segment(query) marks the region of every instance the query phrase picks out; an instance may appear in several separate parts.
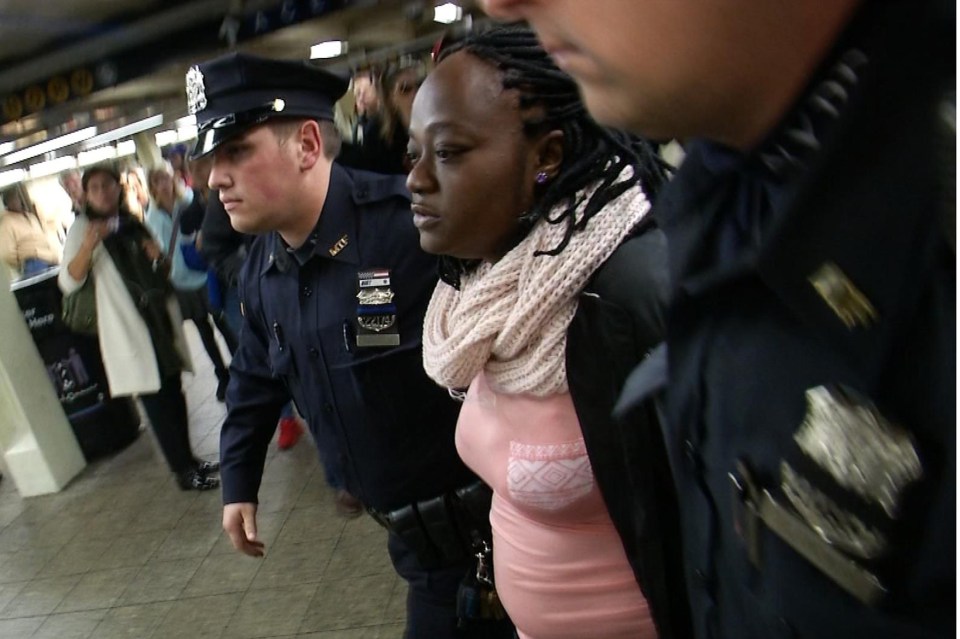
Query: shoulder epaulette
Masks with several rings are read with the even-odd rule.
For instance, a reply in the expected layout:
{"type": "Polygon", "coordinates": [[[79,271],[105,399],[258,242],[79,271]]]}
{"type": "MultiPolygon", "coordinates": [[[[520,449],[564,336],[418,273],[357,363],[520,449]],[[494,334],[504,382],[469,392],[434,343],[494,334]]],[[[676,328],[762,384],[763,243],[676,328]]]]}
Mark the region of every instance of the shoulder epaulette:
{"type": "Polygon", "coordinates": [[[394,197],[400,197],[409,202],[410,195],[406,185],[406,175],[378,175],[368,174],[356,177],[352,194],[355,204],[365,204],[387,200],[394,197]]]}

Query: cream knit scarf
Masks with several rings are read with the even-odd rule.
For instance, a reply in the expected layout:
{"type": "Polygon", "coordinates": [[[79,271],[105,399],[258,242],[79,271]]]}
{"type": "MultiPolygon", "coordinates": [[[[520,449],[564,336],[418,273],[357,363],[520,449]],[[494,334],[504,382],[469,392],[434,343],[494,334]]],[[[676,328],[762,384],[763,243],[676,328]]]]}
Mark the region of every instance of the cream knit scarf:
{"type": "MultiPolygon", "coordinates": [[[[567,329],[576,311],[578,297],[592,275],[608,258],[650,208],[650,204],[639,186],[634,186],[608,204],[589,221],[585,229],[575,232],[566,248],[557,256],[535,255],[537,251],[552,250],[563,240],[566,224],[550,224],[541,217],[521,243],[494,264],[484,262],[474,271],[462,277],[460,291],[440,281],[434,292],[425,317],[423,337],[424,370],[438,383],[452,389],[466,388],[483,369],[491,386],[497,392],[543,396],[565,392],[567,388],[565,353],[567,329]]],[[[595,186],[583,193],[576,215],[581,216],[595,186]]],[[[557,215],[563,209],[554,209],[549,215],[557,215]]]]}

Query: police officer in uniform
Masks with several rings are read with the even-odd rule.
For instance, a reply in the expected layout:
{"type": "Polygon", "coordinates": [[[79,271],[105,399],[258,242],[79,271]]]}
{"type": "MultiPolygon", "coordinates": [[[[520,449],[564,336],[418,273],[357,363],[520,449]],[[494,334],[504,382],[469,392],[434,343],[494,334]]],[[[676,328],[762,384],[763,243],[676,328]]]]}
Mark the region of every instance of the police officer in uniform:
{"type": "Polygon", "coordinates": [[[955,94],[956,2],[934,0],[923,3],[801,0],[764,4],[745,0],[642,2],[555,0],[483,0],[485,8],[500,17],[529,20],[558,61],[579,83],[590,111],[599,121],[660,138],[684,138],[687,157],[652,211],[668,239],[673,299],[668,315],[666,348],[655,352],[627,382],[622,405],[628,416],[663,385],[666,391],[666,446],[678,492],[687,587],[697,639],[893,639],[954,637],[956,625],[956,405],[955,94]]]}
{"type": "Polygon", "coordinates": [[[256,557],[264,552],[256,530],[257,496],[267,449],[282,406],[291,396],[310,427],[325,464],[339,463],[349,491],[361,499],[375,518],[389,530],[388,550],[397,572],[409,582],[407,638],[511,637],[513,628],[502,622],[457,628],[456,597],[460,581],[475,564],[468,536],[484,519],[466,516],[471,507],[484,514],[484,493],[456,454],[453,437],[459,406],[427,377],[421,365],[421,329],[424,311],[437,279],[435,262],[420,250],[403,178],[355,172],[333,163],[340,143],[333,120],[333,104],[348,88],[344,79],[303,62],[277,61],[235,52],[191,68],[187,75],[188,104],[198,121],[199,137],[194,156],[213,154],[210,180],[238,232],[262,234],[254,243],[239,278],[244,314],[240,345],[232,364],[227,417],[220,434],[225,530],[238,550],[256,557]]]}

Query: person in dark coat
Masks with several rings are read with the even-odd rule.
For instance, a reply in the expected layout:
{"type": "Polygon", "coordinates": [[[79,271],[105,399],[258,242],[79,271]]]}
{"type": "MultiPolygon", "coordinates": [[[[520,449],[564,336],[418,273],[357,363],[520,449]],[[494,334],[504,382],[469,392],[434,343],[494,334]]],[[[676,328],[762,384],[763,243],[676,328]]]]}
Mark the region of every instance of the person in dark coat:
{"type": "Polygon", "coordinates": [[[304,63],[273,60],[235,53],[193,67],[186,76],[191,111],[197,114],[199,134],[195,155],[213,154],[209,185],[216,190],[236,231],[258,235],[241,270],[239,288],[245,314],[240,343],[232,364],[227,417],[222,428],[223,526],[237,550],[252,556],[263,555],[263,543],[257,535],[257,498],[266,453],[281,407],[291,396],[312,432],[325,466],[337,465],[349,490],[389,532],[388,548],[396,570],[409,583],[407,638],[510,637],[510,623],[458,630],[456,598],[461,579],[476,565],[467,535],[472,527],[461,499],[477,479],[458,459],[452,437],[459,406],[427,377],[422,368],[420,340],[423,313],[436,279],[435,260],[419,250],[409,208],[409,195],[400,178],[351,171],[332,163],[340,146],[331,108],[347,87],[340,77],[304,63]],[[335,460],[323,457],[337,450],[335,460]]]}
{"type": "Polygon", "coordinates": [[[620,402],[628,425],[637,401],[665,388],[665,442],[678,488],[689,595],[697,637],[909,638],[954,637],[956,609],[956,434],[955,81],[956,4],[942,0],[920,3],[803,0],[789,3],[722,2],[577,2],[573,0],[485,0],[484,6],[496,16],[529,20],[559,64],[577,79],[589,109],[599,120],[657,137],[685,139],[688,156],[653,211],[668,239],[672,297],[665,344],[630,377],[620,402]]]}

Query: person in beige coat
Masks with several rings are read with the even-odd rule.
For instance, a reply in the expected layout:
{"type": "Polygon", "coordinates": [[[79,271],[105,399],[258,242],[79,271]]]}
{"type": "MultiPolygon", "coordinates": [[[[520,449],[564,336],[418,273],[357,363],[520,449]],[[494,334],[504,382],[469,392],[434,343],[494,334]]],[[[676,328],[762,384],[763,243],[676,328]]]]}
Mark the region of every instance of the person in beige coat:
{"type": "Polygon", "coordinates": [[[24,276],[32,275],[60,263],[60,253],[47,234],[38,216],[26,207],[19,192],[15,190],[10,190],[3,193],[3,200],[6,213],[0,216],[0,257],[11,269],[24,276]]]}

